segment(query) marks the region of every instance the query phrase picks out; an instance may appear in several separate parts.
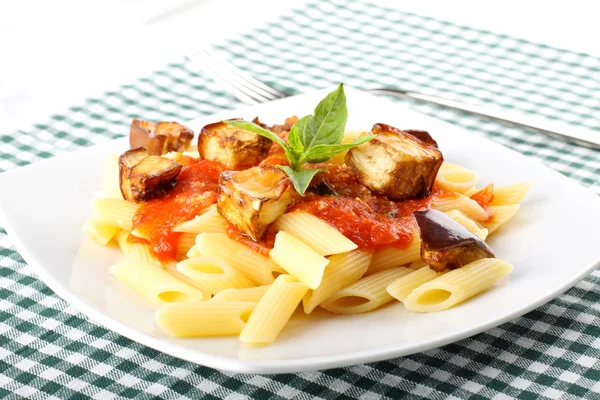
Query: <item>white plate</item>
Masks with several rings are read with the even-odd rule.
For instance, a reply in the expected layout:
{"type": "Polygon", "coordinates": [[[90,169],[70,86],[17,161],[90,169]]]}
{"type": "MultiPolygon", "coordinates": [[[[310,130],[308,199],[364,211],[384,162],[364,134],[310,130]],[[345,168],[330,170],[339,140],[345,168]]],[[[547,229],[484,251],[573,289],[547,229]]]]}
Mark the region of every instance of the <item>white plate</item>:
{"type": "MultiPolygon", "coordinates": [[[[113,279],[107,272],[108,266],[121,258],[118,249],[100,247],[81,233],[81,226],[90,214],[89,204],[93,193],[101,187],[104,158],[108,153],[127,149],[126,139],[78,151],[14,170],[0,175],[0,205],[4,218],[4,225],[24,258],[51,289],[96,321],[133,340],[180,358],[219,369],[249,373],[284,373],[337,367],[398,357],[444,345],[478,333],[519,316],[547,302],[575,284],[600,264],[600,250],[597,230],[600,225],[600,198],[571,180],[515,152],[486,140],[482,136],[419,114],[387,101],[348,88],[349,129],[368,129],[377,121],[404,128],[427,129],[438,142],[447,160],[479,171],[483,183],[507,184],[533,179],[535,185],[526,197],[516,218],[489,241],[497,256],[515,265],[514,272],[494,288],[455,308],[435,314],[415,314],[407,312],[399,303],[368,314],[353,316],[331,316],[324,312],[308,317],[297,313],[273,346],[261,348],[248,348],[241,345],[236,337],[220,338],[176,339],[166,337],[154,324],[152,305],[113,279]]],[[[255,107],[222,113],[189,123],[196,133],[203,124],[227,117],[251,118],[257,115],[264,121],[276,123],[293,114],[306,115],[326,93],[319,92],[294,97],[255,107]]]]}

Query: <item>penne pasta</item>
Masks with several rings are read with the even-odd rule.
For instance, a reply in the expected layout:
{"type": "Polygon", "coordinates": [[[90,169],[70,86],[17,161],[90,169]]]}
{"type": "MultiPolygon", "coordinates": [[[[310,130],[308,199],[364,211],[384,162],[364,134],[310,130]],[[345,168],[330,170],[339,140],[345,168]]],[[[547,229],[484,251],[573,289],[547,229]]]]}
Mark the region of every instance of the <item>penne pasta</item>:
{"type": "Polygon", "coordinates": [[[479,178],[478,174],[464,167],[446,162],[443,162],[436,177],[436,182],[443,188],[447,190],[456,192],[463,193],[472,188],[478,183],[479,178]]]}
{"type": "Polygon", "coordinates": [[[386,289],[389,284],[406,275],[414,271],[404,267],[398,267],[389,269],[367,276],[335,293],[325,301],[320,304],[321,307],[335,314],[356,314],[371,311],[380,307],[394,300],[394,298],[388,293],[386,289]]]}
{"type": "Polygon", "coordinates": [[[231,288],[221,291],[214,296],[210,301],[240,301],[259,302],[270,286],[271,285],[264,285],[260,286],[238,289],[231,288]]]}
{"type": "Polygon", "coordinates": [[[444,274],[446,272],[437,272],[431,269],[429,266],[425,265],[419,269],[409,274],[404,276],[389,284],[386,289],[389,294],[396,299],[402,302],[404,302],[409,294],[416,288],[444,274]]]}
{"type": "Polygon", "coordinates": [[[191,220],[181,223],[174,228],[174,231],[198,234],[203,233],[227,233],[226,220],[218,213],[216,205],[211,205],[205,209],[205,212],[191,220]]]}
{"type": "Polygon", "coordinates": [[[177,271],[188,277],[212,294],[218,293],[225,289],[234,288],[249,288],[255,285],[241,273],[219,258],[207,256],[200,256],[183,260],[177,264],[177,271]]]}
{"type": "Polygon", "coordinates": [[[519,204],[523,198],[532,186],[532,182],[528,181],[515,184],[498,187],[494,187],[494,198],[490,204],[492,206],[511,205],[515,204],[519,204]]]}
{"type": "Polygon", "coordinates": [[[321,283],[315,290],[309,290],[303,299],[303,306],[305,313],[309,314],[323,301],[339,290],[357,281],[364,275],[368,268],[372,257],[372,252],[366,251],[355,250],[347,253],[334,255],[329,258],[329,263],[325,269],[321,283]]]}
{"type": "Polygon", "coordinates": [[[119,199],[123,199],[120,187],[119,176],[119,167],[118,162],[119,156],[115,154],[110,154],[105,160],[104,172],[103,195],[107,197],[119,199]]]}
{"type": "Polygon", "coordinates": [[[392,245],[376,250],[373,255],[370,266],[365,274],[368,275],[382,271],[386,269],[402,266],[420,259],[420,250],[421,240],[418,231],[413,232],[413,239],[406,249],[401,249],[392,245]]]}
{"type": "Polygon", "coordinates": [[[160,265],[151,262],[137,261],[124,261],[110,267],[109,272],[118,279],[140,294],[156,304],[160,304],[172,302],[193,301],[198,301],[204,298],[203,292],[176,278],[163,269],[160,265]]]}
{"type": "Polygon", "coordinates": [[[245,343],[252,344],[268,344],[274,342],[308,290],[307,286],[289,275],[284,274],[277,277],[274,282],[268,289],[256,306],[247,323],[240,335],[240,340],[245,343]]]}
{"type": "Polygon", "coordinates": [[[139,206],[135,203],[119,199],[111,198],[97,198],[92,201],[92,208],[94,217],[106,224],[131,232],[133,227],[132,224],[132,219],[139,206]]]}
{"type": "Polygon", "coordinates": [[[271,259],[284,269],[288,273],[301,282],[305,284],[311,289],[316,289],[320,284],[324,273],[325,267],[329,264],[329,260],[324,257],[295,237],[284,231],[279,231],[276,236],[274,247],[270,252],[271,259]]]}
{"type": "Polygon", "coordinates": [[[297,211],[284,214],[276,220],[273,226],[278,231],[284,231],[292,235],[310,247],[323,256],[334,254],[344,253],[356,249],[357,245],[343,235],[336,229],[312,214],[302,211],[297,211]]]}
{"type": "Polygon", "coordinates": [[[472,233],[479,237],[481,240],[485,240],[488,234],[488,230],[480,225],[476,222],[466,216],[465,214],[458,210],[452,210],[445,213],[448,214],[447,215],[467,229],[472,233]]]}
{"type": "Polygon", "coordinates": [[[139,261],[152,262],[157,264],[161,264],[159,260],[156,256],[149,243],[131,241],[129,237],[130,233],[126,231],[120,231],[116,238],[120,248],[126,261],[139,261]]]}
{"type": "Polygon", "coordinates": [[[433,312],[447,309],[489,288],[499,280],[510,273],[513,268],[511,264],[495,258],[488,258],[479,260],[449,272],[414,289],[406,298],[404,302],[405,306],[408,310],[419,312],[433,312]]]}
{"type": "Polygon", "coordinates": [[[243,244],[239,243],[223,234],[204,233],[197,236],[195,249],[201,256],[210,256],[220,258],[237,270],[256,284],[261,285],[266,285],[274,282],[273,271],[279,269],[271,259],[253,251],[243,244]]]}
{"type": "Polygon", "coordinates": [[[474,200],[456,192],[455,195],[450,197],[444,197],[433,201],[432,208],[444,212],[455,210],[459,210],[468,217],[476,221],[486,221],[489,217],[489,213],[474,200]]]}
{"type": "Polygon", "coordinates": [[[119,233],[120,229],[117,227],[105,223],[92,216],[86,221],[82,227],[82,231],[91,237],[95,240],[101,245],[105,246],[119,233]]]}
{"type": "Polygon", "coordinates": [[[193,233],[182,233],[179,237],[177,242],[176,257],[177,260],[180,261],[187,258],[187,254],[190,250],[195,244],[197,234],[193,233]]]}
{"type": "Polygon", "coordinates": [[[246,302],[233,301],[229,302],[199,302],[171,303],[163,305],[156,313],[156,323],[169,334],[176,337],[196,337],[237,335],[241,333],[250,315],[256,306],[255,302],[246,302]]]}
{"type": "Polygon", "coordinates": [[[493,215],[491,220],[481,223],[488,231],[490,235],[499,228],[508,222],[516,215],[520,208],[520,204],[512,204],[514,205],[496,206],[490,206],[489,208],[493,215]]]}

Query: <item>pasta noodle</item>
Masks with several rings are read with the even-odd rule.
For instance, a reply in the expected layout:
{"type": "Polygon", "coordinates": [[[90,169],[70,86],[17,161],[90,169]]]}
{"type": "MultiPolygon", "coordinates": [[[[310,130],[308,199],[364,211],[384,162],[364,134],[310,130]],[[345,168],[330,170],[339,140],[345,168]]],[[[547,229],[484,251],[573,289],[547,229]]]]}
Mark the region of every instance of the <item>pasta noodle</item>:
{"type": "Polygon", "coordinates": [[[177,242],[176,255],[176,260],[180,261],[186,258],[188,253],[191,248],[195,246],[195,243],[197,234],[191,233],[182,233],[179,237],[177,242]]]}
{"type": "Polygon", "coordinates": [[[210,301],[240,301],[259,302],[270,286],[271,285],[262,285],[264,286],[259,286],[240,289],[236,289],[232,288],[223,290],[217,293],[210,301]]]}
{"type": "Polygon", "coordinates": [[[388,293],[386,289],[388,285],[401,277],[413,272],[413,270],[403,267],[388,269],[365,277],[354,283],[340,290],[335,293],[325,301],[320,304],[321,307],[335,314],[356,314],[371,311],[393,301],[393,297],[388,293]]]}
{"type": "Polygon", "coordinates": [[[480,223],[488,230],[489,234],[491,234],[499,228],[508,222],[516,215],[520,208],[520,204],[513,204],[515,205],[495,206],[489,206],[490,210],[493,214],[492,220],[480,223]]]}
{"type": "Polygon", "coordinates": [[[119,199],[111,198],[95,198],[92,202],[93,215],[100,221],[106,224],[131,232],[133,227],[132,219],[139,206],[134,203],[119,199]]]}
{"type": "Polygon", "coordinates": [[[284,231],[292,235],[310,247],[323,256],[334,254],[344,253],[356,249],[357,245],[344,236],[333,227],[312,214],[302,211],[297,211],[284,214],[275,221],[274,228],[279,231],[284,231]]]}
{"type": "Polygon", "coordinates": [[[458,210],[453,210],[446,213],[447,215],[464,227],[477,236],[482,240],[485,240],[488,234],[488,230],[482,227],[476,222],[467,217],[465,214],[458,210]]]}
{"type": "Polygon", "coordinates": [[[495,187],[494,192],[494,198],[490,205],[493,206],[510,205],[519,204],[523,198],[532,186],[532,182],[523,182],[515,184],[498,187],[495,187]]]}
{"type": "Polygon", "coordinates": [[[475,186],[478,182],[479,178],[478,174],[464,167],[446,162],[443,162],[438,172],[436,179],[437,183],[444,189],[460,193],[463,193],[475,186]]]}
{"type": "Polygon", "coordinates": [[[212,336],[219,336],[238,335],[243,329],[250,315],[256,306],[255,302],[246,302],[233,301],[229,302],[199,302],[171,303],[163,305],[156,313],[157,324],[170,335],[177,337],[212,336]]]}
{"type": "Polygon", "coordinates": [[[325,267],[329,264],[329,260],[324,257],[298,239],[286,232],[281,231],[276,234],[274,247],[270,253],[271,259],[275,262],[296,279],[305,284],[311,289],[316,289],[320,284],[324,273],[325,267]]]}
{"type": "Polygon", "coordinates": [[[238,271],[222,260],[218,258],[206,256],[201,256],[184,260],[177,264],[177,270],[191,279],[212,294],[218,293],[225,289],[234,288],[248,288],[254,286],[251,281],[238,271]]]}
{"type": "Polygon", "coordinates": [[[446,272],[437,272],[433,270],[428,266],[424,266],[419,269],[409,274],[398,279],[387,286],[387,292],[396,299],[402,302],[404,302],[409,294],[416,288],[444,274],[446,272]]]}
{"type": "Polygon", "coordinates": [[[474,200],[461,194],[456,193],[454,196],[434,200],[432,204],[432,208],[444,212],[455,210],[455,209],[460,211],[470,218],[477,221],[486,221],[489,217],[488,212],[474,200]]]}
{"type": "Polygon", "coordinates": [[[119,228],[105,223],[92,216],[85,222],[82,228],[82,231],[87,234],[95,240],[101,245],[105,246],[117,235],[120,230],[119,228]]]}
{"type": "Polygon", "coordinates": [[[197,236],[195,249],[201,256],[212,256],[223,260],[258,285],[265,285],[274,282],[273,271],[279,269],[272,260],[253,251],[246,246],[222,234],[203,233],[197,236]]]}
{"type": "Polygon", "coordinates": [[[354,251],[329,257],[329,263],[326,267],[320,285],[314,290],[309,290],[303,299],[303,306],[305,313],[309,314],[323,301],[339,290],[359,280],[364,274],[369,266],[373,252],[354,250],[354,251]]]}
{"type": "Polygon", "coordinates": [[[202,215],[198,216],[191,220],[182,223],[175,227],[174,231],[198,234],[203,233],[227,233],[226,224],[226,220],[218,213],[216,205],[209,206],[202,215]]]}
{"type": "Polygon", "coordinates": [[[420,259],[420,250],[421,240],[418,231],[413,232],[413,238],[408,247],[404,249],[400,249],[392,245],[385,247],[374,252],[369,268],[365,274],[368,275],[379,272],[386,269],[402,266],[420,259]]]}
{"type": "Polygon", "coordinates": [[[201,300],[205,297],[201,291],[187,284],[176,278],[164,270],[161,266],[151,262],[137,261],[124,261],[110,267],[109,272],[118,279],[126,284],[131,288],[151,301],[156,304],[186,301],[201,300]]]}
{"type": "Polygon", "coordinates": [[[408,310],[419,312],[433,312],[447,309],[489,288],[499,280],[510,273],[513,268],[511,264],[495,258],[478,260],[460,268],[451,271],[414,289],[405,299],[404,304],[408,310]]]}
{"type": "Polygon", "coordinates": [[[289,275],[284,274],[277,277],[256,306],[246,325],[240,335],[240,340],[245,343],[254,344],[268,344],[274,342],[300,302],[308,290],[306,285],[298,281],[289,275]]]}
{"type": "Polygon", "coordinates": [[[152,262],[160,265],[160,262],[149,244],[141,242],[133,242],[128,239],[130,234],[125,231],[120,231],[116,238],[125,259],[129,261],[136,261],[152,262]]]}

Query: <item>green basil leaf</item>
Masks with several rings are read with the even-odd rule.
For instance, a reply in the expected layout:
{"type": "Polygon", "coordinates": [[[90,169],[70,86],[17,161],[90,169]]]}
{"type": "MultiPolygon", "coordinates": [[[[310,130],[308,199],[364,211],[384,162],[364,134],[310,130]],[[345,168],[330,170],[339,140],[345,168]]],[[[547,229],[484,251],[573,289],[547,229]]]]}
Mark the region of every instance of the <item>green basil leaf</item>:
{"type": "Polygon", "coordinates": [[[312,179],[320,170],[318,169],[295,170],[287,166],[279,166],[290,178],[297,192],[303,195],[308,187],[312,179]]]}
{"type": "Polygon", "coordinates": [[[337,89],[327,95],[317,106],[314,111],[314,115],[305,117],[299,122],[299,129],[300,139],[306,151],[309,151],[312,147],[323,144],[336,144],[340,143],[343,137],[348,115],[346,104],[346,99],[343,86],[341,83],[337,89]]]}
{"type": "Polygon", "coordinates": [[[293,169],[298,169],[303,161],[304,157],[304,147],[299,138],[299,134],[298,129],[296,125],[293,125],[288,135],[288,139],[290,150],[288,155],[287,151],[286,153],[293,169]]]}
{"type": "Polygon", "coordinates": [[[323,162],[327,161],[337,154],[366,142],[374,138],[374,136],[362,136],[357,138],[351,143],[343,144],[323,145],[319,145],[311,148],[305,156],[305,162],[316,163],[323,162]]]}
{"type": "Polygon", "coordinates": [[[232,126],[255,133],[261,136],[265,137],[274,141],[284,148],[284,150],[289,147],[286,142],[276,134],[263,128],[255,123],[243,120],[234,119],[228,120],[221,121],[230,126],[232,126]]]}

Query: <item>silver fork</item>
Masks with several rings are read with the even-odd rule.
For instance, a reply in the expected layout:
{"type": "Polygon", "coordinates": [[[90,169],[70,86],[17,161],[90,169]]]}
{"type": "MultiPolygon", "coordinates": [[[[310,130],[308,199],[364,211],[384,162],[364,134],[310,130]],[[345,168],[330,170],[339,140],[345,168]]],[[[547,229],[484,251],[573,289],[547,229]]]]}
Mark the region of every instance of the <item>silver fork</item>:
{"type": "MultiPolygon", "coordinates": [[[[367,93],[391,95],[406,99],[415,100],[464,112],[512,124],[526,129],[530,129],[589,148],[600,150],[600,132],[594,132],[587,129],[540,117],[522,114],[511,110],[497,109],[462,103],[434,96],[391,88],[365,89],[367,93]]],[[[233,95],[246,104],[259,104],[291,96],[291,94],[271,87],[263,83],[206,49],[202,49],[198,52],[187,54],[187,58],[205,72],[214,80],[222,85],[233,95]]]]}

